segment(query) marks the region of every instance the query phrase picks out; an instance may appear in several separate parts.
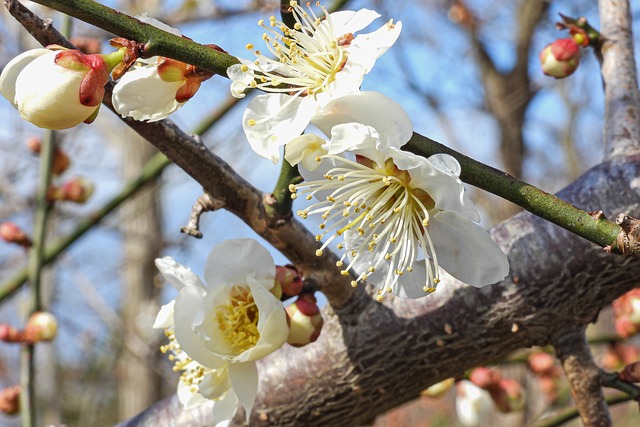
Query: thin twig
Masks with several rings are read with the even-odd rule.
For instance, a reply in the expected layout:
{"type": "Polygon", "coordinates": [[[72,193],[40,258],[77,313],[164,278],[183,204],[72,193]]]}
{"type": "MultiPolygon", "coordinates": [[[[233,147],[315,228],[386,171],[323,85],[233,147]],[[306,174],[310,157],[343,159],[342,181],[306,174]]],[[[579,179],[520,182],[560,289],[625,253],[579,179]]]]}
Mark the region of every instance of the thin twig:
{"type": "Polygon", "coordinates": [[[224,201],[213,197],[205,191],[196,201],[192,207],[190,217],[187,225],[181,228],[181,232],[199,239],[203,237],[202,233],[199,228],[200,217],[206,212],[215,211],[224,207],[225,203],[224,201]]]}

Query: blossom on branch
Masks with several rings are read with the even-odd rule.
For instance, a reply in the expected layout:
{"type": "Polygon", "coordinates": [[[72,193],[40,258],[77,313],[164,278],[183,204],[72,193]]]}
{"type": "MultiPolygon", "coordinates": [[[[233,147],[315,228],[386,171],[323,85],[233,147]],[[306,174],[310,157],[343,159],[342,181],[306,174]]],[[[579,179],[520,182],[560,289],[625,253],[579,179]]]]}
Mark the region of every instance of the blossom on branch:
{"type": "Polygon", "coordinates": [[[323,16],[317,16],[311,8],[304,9],[295,0],[290,3],[296,24],[291,29],[272,15],[267,26],[262,19],[258,24],[265,29],[263,40],[274,59],[268,57],[251,44],[246,45],[258,58],[254,61],[240,59],[241,63],[231,66],[227,72],[232,81],[231,91],[234,96],[242,98],[246,88],[256,88],[269,93],[255,97],[250,103],[243,116],[243,128],[251,146],[256,153],[277,163],[279,159],[279,148],[303,132],[318,109],[327,104],[330,100],[358,91],[364,77],[372,68],[375,62],[397,39],[402,27],[400,22],[394,24],[392,20],[373,32],[354,36],[355,33],[370,25],[380,15],[374,11],[366,9],[330,13],[322,6],[323,16]]]}
{"type": "Polygon", "coordinates": [[[104,86],[108,80],[110,70],[122,57],[119,51],[108,55],[86,55],[77,50],[68,50],[55,45],[50,49],[33,49],[23,53],[9,62],[0,75],[0,92],[19,111],[22,118],[38,127],[55,130],[71,128],[83,122],[90,123],[95,119],[104,94],[104,86]]]}
{"type": "MultiPolygon", "coordinates": [[[[122,117],[130,117],[135,120],[152,122],[162,120],[180,108],[196,94],[202,82],[210,78],[213,74],[194,66],[172,59],[160,56],[155,56],[148,59],[139,58],[132,67],[118,81],[114,89],[112,99],[114,108],[122,117]]],[[[137,19],[180,37],[180,31],[145,15],[140,15],[137,19]]],[[[113,43],[118,43],[118,39],[114,39],[113,43]]]]}
{"type": "Polygon", "coordinates": [[[412,129],[409,119],[399,106],[381,94],[364,92],[335,100],[327,106],[330,115],[322,119],[320,129],[329,130],[332,138],[328,141],[313,135],[304,135],[288,143],[285,158],[292,164],[297,164],[305,182],[289,187],[294,198],[303,194],[308,201],[315,197],[319,201],[297,213],[303,218],[316,214],[323,219],[317,241],[329,236],[317,252],[317,256],[338,237],[344,238],[337,248],[344,251],[338,264],[346,277],[351,269],[357,276],[352,285],[361,280],[369,281],[379,287],[378,300],[387,292],[405,298],[418,298],[434,291],[439,280],[439,266],[458,279],[473,286],[491,285],[504,278],[508,272],[508,262],[505,255],[485,230],[477,224],[480,219],[459,178],[460,166],[452,156],[438,153],[428,159],[399,149],[410,137],[412,129]],[[369,104],[368,108],[347,108],[343,105],[369,104]],[[353,121],[336,124],[340,119],[353,121]]]}
{"type": "MultiPolygon", "coordinates": [[[[186,374],[180,379],[184,386],[189,386],[188,391],[206,398],[227,402],[227,391],[232,391],[245,409],[248,417],[257,393],[258,381],[256,362],[279,348],[286,342],[289,332],[286,315],[282,302],[270,292],[274,288],[275,266],[272,258],[267,250],[251,239],[238,239],[224,242],[214,248],[207,259],[204,273],[206,284],[187,268],[168,257],[156,260],[156,265],[167,281],[180,291],[174,302],[163,307],[156,321],[156,327],[168,328],[173,322],[173,329],[169,328],[168,336],[176,342],[172,348],[178,348],[186,354],[181,362],[186,374]]],[[[183,399],[199,400],[198,395],[183,399]]]]}

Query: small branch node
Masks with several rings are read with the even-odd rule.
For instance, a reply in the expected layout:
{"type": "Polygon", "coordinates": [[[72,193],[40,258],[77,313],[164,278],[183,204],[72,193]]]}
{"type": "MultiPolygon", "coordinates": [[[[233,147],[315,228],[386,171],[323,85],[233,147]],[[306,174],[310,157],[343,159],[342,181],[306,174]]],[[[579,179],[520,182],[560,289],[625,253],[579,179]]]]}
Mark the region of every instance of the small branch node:
{"type": "Polygon", "coordinates": [[[200,217],[206,212],[215,211],[224,207],[226,203],[222,200],[216,199],[206,192],[197,199],[192,208],[189,220],[186,226],[182,227],[180,231],[184,233],[199,239],[203,237],[203,235],[199,229],[200,217]]]}
{"type": "Polygon", "coordinates": [[[601,370],[599,376],[599,381],[602,386],[616,389],[625,393],[634,400],[640,402],[640,387],[628,380],[624,378],[624,370],[621,374],[615,373],[611,373],[601,370]]]}
{"type": "Polygon", "coordinates": [[[615,221],[622,229],[618,235],[617,240],[617,252],[624,255],[632,255],[637,257],[640,256],[640,221],[637,219],[624,214],[619,214],[615,221]]]}

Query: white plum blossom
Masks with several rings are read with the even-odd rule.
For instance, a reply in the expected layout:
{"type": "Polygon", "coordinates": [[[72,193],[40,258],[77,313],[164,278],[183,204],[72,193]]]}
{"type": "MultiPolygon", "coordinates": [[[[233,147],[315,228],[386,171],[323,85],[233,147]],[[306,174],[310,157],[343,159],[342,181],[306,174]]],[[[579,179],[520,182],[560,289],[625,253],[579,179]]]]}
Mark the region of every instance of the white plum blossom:
{"type": "Polygon", "coordinates": [[[206,284],[187,268],[168,257],[156,260],[156,265],[167,281],[179,290],[176,300],[163,307],[154,326],[166,328],[172,350],[177,348],[186,355],[177,359],[183,372],[181,379],[181,401],[189,403],[202,401],[202,398],[215,399],[214,412],[216,407],[231,408],[234,395],[249,415],[257,392],[258,380],[256,361],[278,349],[286,342],[289,332],[284,307],[281,301],[270,292],[274,287],[275,265],[269,252],[252,239],[238,239],[224,242],[214,248],[207,259],[204,276],[206,284]]]}
{"type": "MultiPolygon", "coordinates": [[[[212,74],[191,65],[172,59],[160,56],[156,56],[148,59],[139,58],[132,67],[120,78],[115,86],[112,97],[113,106],[117,113],[124,117],[130,117],[136,120],[152,122],[162,120],[183,106],[198,90],[202,82],[210,78],[212,74]]],[[[138,19],[177,36],[181,36],[180,31],[145,15],[139,15],[138,19]]]]}
{"type": "Polygon", "coordinates": [[[16,57],[7,64],[0,75],[0,91],[18,110],[22,118],[38,127],[55,130],[71,128],[83,122],[90,123],[96,116],[104,94],[104,86],[108,80],[111,66],[105,61],[106,55],[86,55],[77,50],[68,50],[56,46],[56,50],[42,48],[29,50],[16,57]]]}
{"type": "Polygon", "coordinates": [[[462,425],[470,427],[474,427],[479,426],[482,420],[493,410],[494,406],[493,401],[488,391],[482,389],[471,382],[472,381],[463,380],[457,383],[456,412],[459,420],[462,425]]]}
{"type": "Polygon", "coordinates": [[[310,201],[314,196],[319,201],[297,213],[303,218],[318,214],[323,219],[317,241],[329,236],[318,251],[318,255],[340,235],[344,239],[337,247],[344,252],[338,264],[346,277],[351,269],[358,277],[351,284],[356,285],[358,280],[367,280],[379,287],[378,300],[387,292],[406,298],[417,298],[434,291],[439,280],[439,266],[458,279],[475,287],[496,283],[508,274],[508,262],[500,248],[477,223],[480,219],[459,178],[460,166],[452,156],[438,153],[428,159],[399,149],[409,138],[412,131],[411,123],[401,107],[381,94],[363,92],[332,101],[326,108],[335,113],[323,119],[322,124],[332,134],[329,141],[308,134],[291,141],[284,156],[290,163],[297,164],[305,182],[290,187],[294,198],[303,195],[310,201]],[[370,104],[368,109],[350,109],[340,104],[355,105],[366,101],[370,104]],[[335,124],[340,117],[352,122],[335,124]]]}
{"type": "Polygon", "coordinates": [[[246,45],[258,57],[253,61],[240,59],[241,64],[232,65],[227,72],[232,81],[231,92],[235,97],[243,97],[245,88],[256,88],[269,93],[255,97],[245,111],[243,118],[243,128],[251,146],[256,153],[277,163],[279,159],[279,149],[291,139],[301,134],[317,111],[333,99],[357,92],[365,76],[372,68],[377,60],[398,38],[402,25],[391,20],[372,33],[353,35],[369,25],[380,16],[377,12],[366,9],[330,13],[322,6],[322,15],[318,17],[311,8],[304,9],[295,0],[289,3],[296,23],[292,29],[272,16],[266,25],[262,19],[258,24],[267,31],[262,35],[267,48],[274,58],[270,58],[251,44],[246,45]]]}

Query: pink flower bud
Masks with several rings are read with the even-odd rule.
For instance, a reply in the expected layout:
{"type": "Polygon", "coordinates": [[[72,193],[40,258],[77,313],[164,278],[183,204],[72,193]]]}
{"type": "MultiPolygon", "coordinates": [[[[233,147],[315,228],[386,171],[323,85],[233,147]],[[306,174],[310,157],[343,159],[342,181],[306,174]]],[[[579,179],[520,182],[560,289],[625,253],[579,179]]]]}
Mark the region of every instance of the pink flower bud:
{"type": "Polygon", "coordinates": [[[497,385],[501,378],[501,375],[497,372],[485,367],[479,367],[472,370],[469,376],[469,380],[474,384],[479,387],[483,389],[488,390],[497,385]]]}
{"type": "Polygon", "coordinates": [[[23,336],[22,332],[8,324],[0,324],[0,341],[7,342],[7,343],[22,342],[22,338],[23,336]]]}
{"type": "Polygon", "coordinates": [[[640,362],[633,362],[635,363],[628,364],[622,371],[619,375],[619,378],[624,381],[629,382],[636,383],[640,382],[640,362]]]}
{"type": "Polygon", "coordinates": [[[285,266],[276,266],[276,274],[275,278],[276,282],[280,284],[282,288],[283,293],[288,296],[295,296],[299,295],[302,290],[303,286],[302,279],[299,274],[297,269],[291,265],[285,266]]]}
{"type": "Polygon", "coordinates": [[[532,372],[539,375],[551,373],[555,371],[555,361],[554,357],[547,353],[543,352],[537,352],[530,355],[528,359],[528,363],[530,368],[532,372]]]}
{"type": "Polygon", "coordinates": [[[94,119],[104,94],[104,86],[108,80],[109,69],[104,59],[98,55],[86,55],[77,50],[64,50],[56,45],[55,50],[47,49],[35,49],[27,51],[10,61],[0,75],[0,91],[19,111],[22,118],[39,127],[56,130],[71,128],[83,122],[88,122],[94,119]]]}
{"type": "Polygon", "coordinates": [[[576,41],[570,38],[558,39],[544,48],[539,55],[540,60],[544,74],[557,78],[564,78],[572,74],[578,67],[580,59],[580,49],[576,41]]]}
{"type": "Polygon", "coordinates": [[[0,412],[9,415],[13,415],[17,414],[20,410],[20,396],[21,388],[19,385],[15,385],[4,389],[0,391],[0,412]]]}
{"type": "Polygon", "coordinates": [[[615,319],[615,327],[616,331],[621,337],[626,338],[632,336],[640,331],[640,289],[633,289],[612,302],[615,319]]]}
{"type": "Polygon", "coordinates": [[[94,184],[85,178],[81,177],[75,177],[65,182],[59,187],[52,187],[49,192],[49,198],[53,200],[65,201],[69,201],[81,204],[85,203],[91,196],[94,190],[94,184]]]}
{"type": "Polygon", "coordinates": [[[8,243],[12,243],[17,244],[25,248],[29,248],[32,243],[28,235],[16,224],[12,222],[7,221],[7,222],[0,223],[0,237],[8,243]]]}
{"type": "MultiPolygon", "coordinates": [[[[67,154],[60,148],[56,145],[54,152],[53,158],[52,171],[53,175],[57,176],[61,174],[69,168],[70,164],[70,160],[67,154]]],[[[36,154],[40,154],[42,149],[42,142],[40,138],[36,137],[29,137],[26,142],[27,147],[32,153],[36,154]]]]}
{"type": "Polygon", "coordinates": [[[512,379],[501,379],[495,389],[490,390],[490,393],[498,410],[505,413],[519,410],[524,407],[525,400],[521,385],[516,381],[512,379]]]}
{"type": "Polygon", "coordinates": [[[290,330],[287,342],[292,346],[300,347],[316,341],[322,329],[323,321],[316,299],[312,294],[301,294],[295,302],[287,307],[286,310],[290,320],[290,330]]]}
{"type": "Polygon", "coordinates": [[[54,339],[57,334],[57,330],[58,326],[57,321],[54,315],[48,312],[36,312],[30,317],[24,330],[25,340],[26,340],[32,343],[43,341],[50,341],[54,339]]]}

